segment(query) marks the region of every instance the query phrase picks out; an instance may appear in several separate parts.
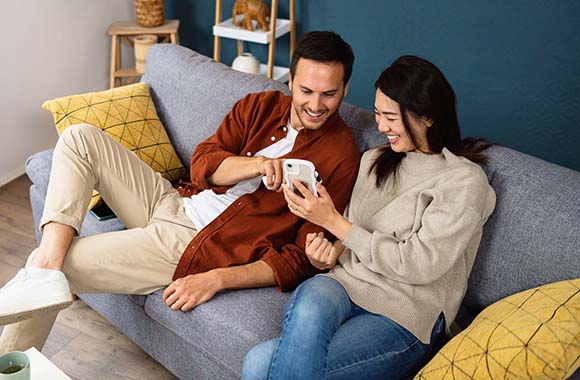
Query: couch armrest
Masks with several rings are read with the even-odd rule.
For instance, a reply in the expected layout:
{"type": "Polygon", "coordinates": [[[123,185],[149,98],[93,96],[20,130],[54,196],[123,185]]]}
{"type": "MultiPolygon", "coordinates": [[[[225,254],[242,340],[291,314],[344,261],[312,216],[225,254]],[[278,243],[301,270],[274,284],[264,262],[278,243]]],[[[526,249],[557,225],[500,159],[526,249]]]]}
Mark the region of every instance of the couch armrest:
{"type": "Polygon", "coordinates": [[[50,172],[52,164],[53,149],[49,149],[34,154],[27,159],[26,164],[26,172],[35,187],[36,186],[44,195],[48,186],[48,181],[50,176],[50,172]]]}

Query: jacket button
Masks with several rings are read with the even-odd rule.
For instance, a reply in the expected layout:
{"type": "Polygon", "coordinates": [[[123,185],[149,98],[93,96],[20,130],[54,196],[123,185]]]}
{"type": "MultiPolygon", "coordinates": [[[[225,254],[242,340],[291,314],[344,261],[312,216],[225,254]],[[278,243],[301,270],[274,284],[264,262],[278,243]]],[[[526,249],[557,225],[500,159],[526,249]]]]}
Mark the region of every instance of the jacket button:
{"type": "Polygon", "coordinates": [[[283,127],[283,131],[286,132],[287,131],[287,127],[283,127]]]}
{"type": "Polygon", "coordinates": [[[248,151],[246,154],[247,156],[251,156],[252,154],[252,153],[248,151]]]}
{"type": "Polygon", "coordinates": [[[276,139],[275,136],[272,136],[271,139],[273,141],[277,140],[276,139]]]}

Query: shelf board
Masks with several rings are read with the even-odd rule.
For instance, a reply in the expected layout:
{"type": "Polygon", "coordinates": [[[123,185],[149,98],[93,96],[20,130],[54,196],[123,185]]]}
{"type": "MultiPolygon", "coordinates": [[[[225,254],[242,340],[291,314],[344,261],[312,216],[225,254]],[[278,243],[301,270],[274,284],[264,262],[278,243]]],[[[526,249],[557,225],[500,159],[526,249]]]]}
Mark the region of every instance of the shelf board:
{"type": "MultiPolygon", "coordinates": [[[[280,82],[285,83],[288,81],[289,75],[289,68],[277,66],[274,66],[273,75],[273,79],[280,82]]],[[[267,76],[267,65],[265,64],[260,64],[260,74],[266,76],[267,76]]]]}
{"type": "MultiPolygon", "coordinates": [[[[253,21],[255,31],[249,31],[233,24],[233,19],[231,18],[221,23],[213,26],[213,34],[216,36],[264,44],[270,43],[270,38],[271,36],[270,31],[265,32],[256,27],[257,22],[253,21]]],[[[290,31],[290,21],[286,19],[276,19],[276,28],[275,33],[277,39],[290,31]]]]}
{"type": "Polygon", "coordinates": [[[179,26],[180,20],[165,20],[161,26],[153,27],[144,27],[139,25],[133,21],[127,21],[113,22],[109,27],[107,31],[107,35],[129,35],[152,34],[160,35],[167,34],[177,33],[179,26]]]}
{"type": "Polygon", "coordinates": [[[120,68],[115,71],[114,76],[117,77],[139,77],[143,75],[143,73],[139,73],[135,68],[120,68]]]}

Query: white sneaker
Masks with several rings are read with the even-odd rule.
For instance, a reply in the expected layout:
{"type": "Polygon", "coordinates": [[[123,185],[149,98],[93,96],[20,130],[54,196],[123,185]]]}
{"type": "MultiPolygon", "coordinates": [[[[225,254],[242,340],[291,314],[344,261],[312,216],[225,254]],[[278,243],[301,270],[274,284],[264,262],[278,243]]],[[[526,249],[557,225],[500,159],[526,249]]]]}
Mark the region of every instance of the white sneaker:
{"type": "Polygon", "coordinates": [[[18,322],[31,317],[42,314],[48,311],[57,311],[68,307],[72,302],[72,297],[67,279],[61,271],[44,269],[31,267],[21,269],[14,278],[7,283],[4,287],[0,289],[0,325],[4,325],[18,322]]]}

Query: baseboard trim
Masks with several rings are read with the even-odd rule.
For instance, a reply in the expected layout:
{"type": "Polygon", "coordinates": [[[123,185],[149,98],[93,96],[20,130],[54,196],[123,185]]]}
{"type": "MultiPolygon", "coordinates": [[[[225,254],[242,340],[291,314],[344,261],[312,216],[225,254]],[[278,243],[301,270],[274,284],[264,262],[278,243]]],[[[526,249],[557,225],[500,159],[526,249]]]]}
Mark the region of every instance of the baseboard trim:
{"type": "Polygon", "coordinates": [[[26,170],[26,166],[22,166],[8,173],[0,175],[0,187],[4,186],[5,185],[24,174],[25,174],[26,170]]]}

